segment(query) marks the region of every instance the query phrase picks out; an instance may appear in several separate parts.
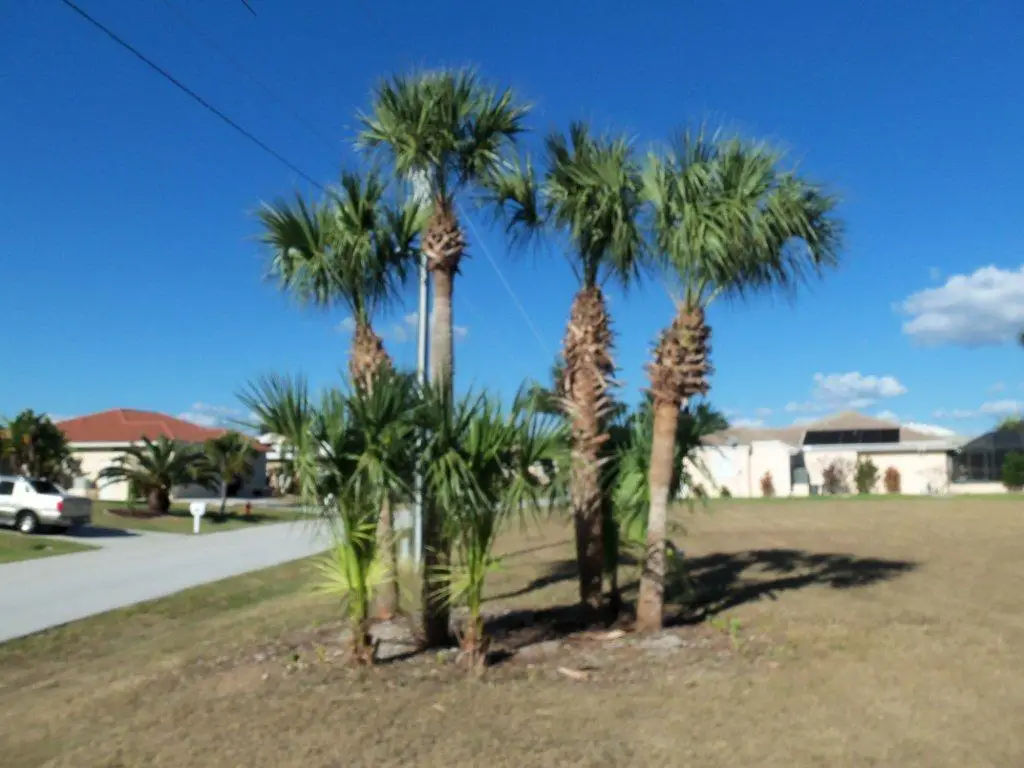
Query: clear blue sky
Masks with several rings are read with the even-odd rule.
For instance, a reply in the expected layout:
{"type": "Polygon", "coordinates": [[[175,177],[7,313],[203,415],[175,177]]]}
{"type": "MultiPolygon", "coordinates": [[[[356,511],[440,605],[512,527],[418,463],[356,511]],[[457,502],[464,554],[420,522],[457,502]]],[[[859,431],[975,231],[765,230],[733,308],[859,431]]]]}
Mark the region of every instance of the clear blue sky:
{"type": "MultiPolygon", "coordinates": [[[[1009,343],[1011,329],[1024,325],[1024,148],[1024,105],[1018,97],[1024,64],[1024,6],[1019,2],[856,3],[616,2],[427,3],[251,0],[256,17],[238,0],[79,0],[82,6],[315,178],[326,184],[354,163],[354,118],[378,77],[421,67],[474,65],[488,81],[513,87],[532,104],[530,147],[547,131],[583,117],[600,130],[626,131],[642,149],[680,127],[703,121],[779,142],[802,171],[838,192],[848,235],[840,267],[790,300],[762,298],[713,310],[715,376],[710,399],[735,420],[783,424],[851,405],[972,434],[1024,402],[1024,352],[1009,343]],[[216,49],[182,21],[182,14],[216,43],[216,49]]],[[[209,420],[231,414],[239,385],[262,371],[303,372],[317,385],[333,382],[345,362],[349,338],[337,328],[346,315],[301,309],[267,282],[254,211],[259,202],[309,188],[299,178],[228,128],[56,0],[29,0],[0,4],[0,257],[3,357],[0,367],[0,415],[28,408],[71,416],[112,407],[147,408],[209,420]]],[[[472,213],[478,229],[455,291],[456,323],[467,330],[455,353],[459,382],[511,392],[524,377],[546,377],[564,327],[574,283],[556,244],[526,255],[513,255],[482,213],[472,213]],[[542,336],[534,338],[484,254],[487,250],[499,265],[542,336]]],[[[627,296],[611,295],[624,394],[633,400],[645,382],[643,369],[655,332],[669,320],[673,306],[661,285],[652,282],[627,296]]],[[[390,351],[404,364],[414,361],[413,334],[403,331],[403,315],[413,309],[412,290],[406,308],[380,320],[390,351]]]]}

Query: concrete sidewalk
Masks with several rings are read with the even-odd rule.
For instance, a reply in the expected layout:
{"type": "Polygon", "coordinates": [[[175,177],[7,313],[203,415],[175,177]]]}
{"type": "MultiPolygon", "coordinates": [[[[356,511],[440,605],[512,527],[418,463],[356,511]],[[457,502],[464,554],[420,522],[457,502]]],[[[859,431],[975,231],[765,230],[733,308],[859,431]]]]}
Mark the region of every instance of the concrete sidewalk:
{"type": "Polygon", "coordinates": [[[326,549],[328,538],[312,521],[274,524],[198,536],[150,532],[128,532],[87,528],[69,539],[101,547],[97,550],[9,563],[0,565],[0,642],[89,616],[173,593],[195,586],[304,557],[326,549]]]}

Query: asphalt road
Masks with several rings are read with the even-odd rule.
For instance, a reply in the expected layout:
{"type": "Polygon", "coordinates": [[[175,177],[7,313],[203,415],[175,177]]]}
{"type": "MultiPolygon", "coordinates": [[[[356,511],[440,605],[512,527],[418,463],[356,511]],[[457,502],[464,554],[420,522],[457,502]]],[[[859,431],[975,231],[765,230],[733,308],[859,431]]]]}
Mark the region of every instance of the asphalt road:
{"type": "Polygon", "coordinates": [[[131,532],[86,528],[70,539],[101,547],[97,550],[21,561],[0,565],[0,642],[110,610],[167,595],[202,584],[308,556],[326,548],[326,538],[313,524],[300,522],[274,524],[197,536],[150,532],[131,532]]]}

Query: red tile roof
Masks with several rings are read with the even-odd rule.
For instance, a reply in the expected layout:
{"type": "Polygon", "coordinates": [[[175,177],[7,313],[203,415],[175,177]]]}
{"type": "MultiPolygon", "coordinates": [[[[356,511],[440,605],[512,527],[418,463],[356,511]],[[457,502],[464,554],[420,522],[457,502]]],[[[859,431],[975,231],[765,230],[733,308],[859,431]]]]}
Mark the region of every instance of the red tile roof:
{"type": "Polygon", "coordinates": [[[224,434],[227,430],[204,427],[160,413],[129,409],[115,409],[61,421],[56,424],[65,434],[70,442],[136,442],[144,437],[154,439],[162,435],[170,439],[192,443],[197,443],[224,434]]]}

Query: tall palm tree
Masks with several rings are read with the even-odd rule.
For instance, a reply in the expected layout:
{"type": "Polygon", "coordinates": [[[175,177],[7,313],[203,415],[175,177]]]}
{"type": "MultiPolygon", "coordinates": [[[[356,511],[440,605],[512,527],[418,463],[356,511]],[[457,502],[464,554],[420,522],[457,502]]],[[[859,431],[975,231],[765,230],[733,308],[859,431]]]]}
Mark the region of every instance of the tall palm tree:
{"type": "Polygon", "coordinates": [[[271,248],[270,274],[301,301],[325,307],[341,303],[351,312],[354,325],[348,369],[357,386],[369,388],[375,375],[392,364],[381,339],[371,326],[374,315],[395,299],[411,262],[421,217],[419,207],[412,201],[390,206],[385,199],[385,185],[376,173],[368,173],[364,179],[353,173],[343,173],[339,188],[330,192],[325,203],[308,203],[297,195],[294,206],[284,203],[264,204],[258,214],[264,227],[263,241],[271,248]]]}
{"type": "MultiPolygon", "coordinates": [[[[354,385],[368,391],[379,374],[393,365],[371,321],[377,311],[393,301],[412,261],[415,240],[422,225],[422,209],[412,200],[392,206],[385,203],[385,186],[378,174],[370,172],[364,180],[352,173],[343,173],[340,188],[331,192],[327,203],[310,205],[297,197],[294,208],[284,204],[264,205],[260,214],[265,229],[264,240],[272,249],[271,273],[278,277],[283,287],[294,292],[301,299],[325,307],[340,302],[350,310],[354,323],[349,369],[354,385]]],[[[393,512],[387,504],[380,512],[378,534],[381,542],[393,542],[393,512]]],[[[397,583],[383,593],[377,610],[385,616],[397,611],[397,583]]],[[[382,550],[388,555],[387,573],[395,574],[394,545],[385,543],[382,550]]]]}
{"type": "MultiPolygon", "coordinates": [[[[370,112],[360,116],[363,127],[358,139],[360,145],[371,150],[380,150],[387,156],[397,178],[404,182],[414,179],[423,186],[429,209],[420,244],[432,278],[434,303],[431,326],[430,379],[433,385],[452,389],[454,368],[452,302],[454,281],[467,244],[457,212],[457,196],[464,188],[476,186],[500,166],[503,154],[522,130],[528,107],[516,103],[510,90],[499,91],[482,84],[473,73],[462,70],[419,73],[410,77],[396,76],[377,85],[370,112]]],[[[443,539],[443,528],[428,498],[424,508],[424,641],[431,646],[447,642],[448,608],[433,598],[440,586],[432,581],[431,575],[446,557],[449,547],[443,539]]]]}
{"type": "Polygon", "coordinates": [[[154,442],[144,437],[141,445],[131,446],[109,466],[99,472],[99,479],[109,482],[125,481],[146,495],[148,510],[154,514],[166,514],[170,508],[170,491],[176,486],[194,483],[211,489],[216,483],[216,477],[204,454],[202,447],[174,441],[160,435],[154,442]]]}
{"type": "Polygon", "coordinates": [[[528,162],[511,169],[504,168],[491,178],[493,200],[504,209],[511,229],[529,232],[545,225],[564,233],[572,243],[569,259],[580,285],[572,303],[563,346],[561,381],[557,383],[559,400],[571,424],[573,458],[572,463],[571,502],[575,525],[581,603],[592,610],[600,608],[603,566],[605,559],[602,537],[603,498],[601,475],[602,445],[608,440],[608,419],[615,405],[609,394],[614,370],[611,323],[602,286],[610,279],[624,286],[636,278],[644,244],[638,220],[641,206],[639,167],[625,138],[595,138],[582,123],[572,123],[567,137],[556,133],[546,139],[544,176],[538,180],[528,162]]]}
{"type": "Polygon", "coordinates": [[[219,482],[221,498],[219,512],[222,517],[225,513],[226,502],[230,485],[249,474],[256,456],[256,450],[251,439],[237,432],[228,431],[217,437],[208,439],[204,445],[206,457],[219,482]]]}
{"type": "Polygon", "coordinates": [[[710,141],[702,136],[681,136],[676,148],[664,157],[651,156],[644,170],[644,192],[653,209],[654,243],[668,274],[682,290],[672,322],[662,333],[648,368],[654,416],[649,472],[650,507],[647,524],[647,542],[637,610],[637,628],[645,631],[662,627],[667,506],[674,472],[675,441],[680,410],[692,396],[708,392],[710,330],[704,315],[709,304],[720,295],[742,296],[751,291],[793,286],[808,270],[816,271],[835,262],[840,239],[840,225],[833,215],[836,201],[817,187],[779,168],[780,155],[766,147],[736,140],[710,141]]]}

